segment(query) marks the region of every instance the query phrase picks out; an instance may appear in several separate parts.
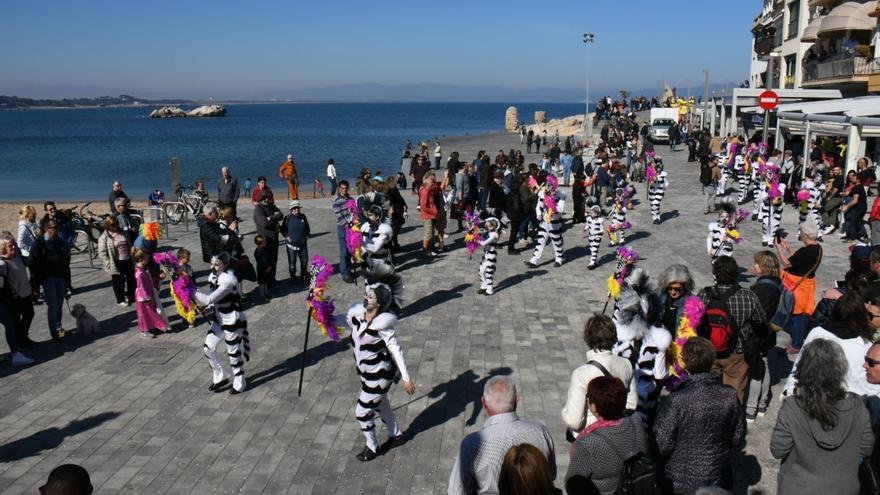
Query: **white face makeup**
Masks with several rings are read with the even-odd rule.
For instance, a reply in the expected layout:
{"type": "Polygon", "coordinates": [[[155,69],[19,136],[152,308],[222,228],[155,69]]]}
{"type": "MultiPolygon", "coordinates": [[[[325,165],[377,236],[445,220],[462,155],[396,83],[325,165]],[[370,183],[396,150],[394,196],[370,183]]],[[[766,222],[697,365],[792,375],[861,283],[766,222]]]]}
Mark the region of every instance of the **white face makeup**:
{"type": "Polygon", "coordinates": [[[224,272],[226,268],[225,264],[221,260],[221,259],[217,257],[213,257],[211,261],[211,268],[213,273],[218,274],[224,272]]]}
{"type": "Polygon", "coordinates": [[[378,308],[378,299],[376,294],[374,290],[370,287],[366,287],[365,290],[364,306],[368,311],[378,308]]]}

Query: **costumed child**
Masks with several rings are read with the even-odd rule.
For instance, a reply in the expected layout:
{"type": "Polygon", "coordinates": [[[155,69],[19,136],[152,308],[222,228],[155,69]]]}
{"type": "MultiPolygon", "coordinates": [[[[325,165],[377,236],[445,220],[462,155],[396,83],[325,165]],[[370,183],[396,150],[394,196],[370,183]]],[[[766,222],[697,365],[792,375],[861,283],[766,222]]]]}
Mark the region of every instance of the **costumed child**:
{"type": "Polygon", "coordinates": [[[667,178],[667,173],[664,169],[662,160],[658,158],[649,166],[647,174],[648,182],[648,194],[652,219],[654,224],[661,224],[660,206],[666,190],[669,185],[667,178]]]}
{"type": "Polygon", "coordinates": [[[820,213],[822,204],[823,194],[820,177],[817,172],[812,172],[808,170],[806,174],[806,178],[797,194],[797,199],[799,203],[799,225],[803,224],[807,217],[812,218],[815,223],[818,227],[818,240],[822,240],[822,230],[823,230],[820,213]]]}
{"type": "Polygon", "coordinates": [[[616,189],[612,209],[610,213],[610,223],[607,228],[609,236],[609,246],[612,247],[625,244],[625,232],[633,226],[626,220],[627,205],[630,199],[628,192],[622,188],[616,189]]]}
{"type": "Polygon", "coordinates": [[[598,265],[598,254],[604,230],[605,217],[604,217],[601,206],[593,201],[589,201],[589,205],[587,208],[587,214],[585,230],[588,237],[588,245],[590,252],[590,262],[588,266],[589,271],[595,269],[598,265]]]}
{"type": "Polygon", "coordinates": [[[156,295],[158,291],[154,283],[153,277],[149,269],[151,258],[145,250],[134,250],[133,259],[135,266],[135,279],[136,283],[135,296],[138,321],[138,329],[142,338],[155,338],[154,330],[165,332],[170,328],[158,310],[156,295]]]}
{"type": "Polygon", "coordinates": [[[707,236],[706,243],[707,254],[713,261],[720,256],[733,256],[733,246],[741,240],[739,232],[736,228],[738,222],[745,218],[747,214],[744,210],[737,211],[735,206],[730,203],[721,203],[719,207],[717,221],[709,223],[708,228],[709,232],[707,236]]]}
{"type": "Polygon", "coordinates": [[[180,248],[177,252],[177,257],[179,265],[180,271],[186,275],[193,284],[196,284],[196,280],[195,278],[193,269],[190,264],[191,256],[191,252],[185,248],[180,248]]]}
{"type": "Polygon", "coordinates": [[[739,192],[737,200],[737,204],[743,204],[748,196],[751,185],[751,172],[749,163],[741,152],[734,157],[734,169],[737,175],[739,192]]]}
{"type": "Polygon", "coordinates": [[[493,284],[494,274],[496,270],[497,256],[496,245],[499,238],[498,230],[500,223],[498,219],[494,217],[490,217],[481,222],[485,225],[487,234],[478,242],[483,249],[483,255],[479,266],[480,286],[479,294],[492,295],[494,292],[493,284]]]}
{"type": "Polygon", "coordinates": [[[544,249],[548,241],[552,241],[555,256],[554,267],[562,266],[563,257],[562,216],[564,212],[566,195],[558,189],[558,182],[556,177],[542,170],[538,175],[538,179],[530,178],[530,187],[537,189],[537,203],[535,211],[540,223],[539,225],[540,231],[532,258],[523,262],[531,268],[537,268],[544,249]]]}
{"type": "Polygon", "coordinates": [[[776,235],[780,226],[783,207],[783,199],[786,186],[779,181],[779,171],[777,167],[771,164],[765,166],[766,186],[761,208],[762,216],[762,245],[765,247],[775,245],[776,235]]]}
{"type": "Polygon", "coordinates": [[[199,304],[206,306],[213,306],[213,320],[205,339],[204,351],[212,371],[212,382],[208,390],[216,393],[229,383],[229,375],[220,363],[216,347],[221,341],[225,342],[232,373],[232,387],[229,394],[239,394],[245,390],[246,384],[243,366],[245,361],[249,361],[250,353],[250,342],[246,318],[242,306],[242,291],[238,280],[230,269],[230,257],[228,253],[222,252],[211,258],[211,273],[208,280],[211,294],[196,292],[195,297],[199,304]]]}
{"type": "Polygon", "coordinates": [[[393,230],[390,224],[385,222],[385,207],[387,202],[381,194],[369,193],[364,196],[362,205],[364,216],[366,220],[360,227],[362,238],[362,249],[365,263],[368,269],[377,264],[386,264],[390,270],[395,271],[391,259],[391,241],[393,237],[393,230]]]}
{"type": "Polygon", "coordinates": [[[659,383],[669,375],[666,360],[666,352],[672,340],[671,334],[658,322],[649,321],[649,317],[652,313],[650,306],[650,294],[654,291],[648,274],[642,269],[635,266],[626,278],[616,303],[616,312],[614,317],[618,340],[613,349],[614,353],[630,360],[633,364],[638,396],[637,411],[647,426],[652,423],[661,389],[659,383]]]}
{"type": "MultiPolygon", "coordinates": [[[[191,329],[194,325],[197,317],[197,310],[194,298],[196,287],[192,280],[181,265],[178,257],[167,251],[153,254],[152,258],[154,263],[158,264],[169,284],[169,292],[174,302],[177,313],[188,325],[191,329]]],[[[189,252],[185,250],[181,250],[187,257],[189,252]]]]}
{"type": "Polygon", "coordinates": [[[361,383],[355,410],[356,418],[367,444],[355,458],[365,462],[375,459],[379,453],[399,444],[402,439],[402,432],[398,424],[387,394],[398,377],[402,380],[406,394],[413,395],[416,387],[409,375],[402,350],[396,338],[397,313],[401,310],[403,285],[400,276],[388,270],[388,265],[378,264],[368,268],[363,302],[353,304],[349,310],[346,319],[351,329],[351,339],[356,367],[361,383]],[[377,411],[388,431],[389,438],[381,447],[378,443],[375,429],[377,411]]]}
{"type": "Polygon", "coordinates": [[[753,197],[753,207],[751,220],[763,221],[764,216],[764,212],[762,208],[768,189],[767,164],[763,157],[756,152],[752,153],[751,165],[752,175],[751,180],[755,187],[755,191],[753,197]]]}

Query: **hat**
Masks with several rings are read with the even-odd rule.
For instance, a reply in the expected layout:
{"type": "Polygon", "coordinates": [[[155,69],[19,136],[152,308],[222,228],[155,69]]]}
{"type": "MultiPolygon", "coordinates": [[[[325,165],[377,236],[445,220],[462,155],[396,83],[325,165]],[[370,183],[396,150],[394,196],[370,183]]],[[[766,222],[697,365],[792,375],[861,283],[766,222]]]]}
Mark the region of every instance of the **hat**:
{"type": "Polygon", "coordinates": [[[298,200],[292,200],[289,204],[289,209],[297,208],[301,208],[301,202],[298,200]]]}

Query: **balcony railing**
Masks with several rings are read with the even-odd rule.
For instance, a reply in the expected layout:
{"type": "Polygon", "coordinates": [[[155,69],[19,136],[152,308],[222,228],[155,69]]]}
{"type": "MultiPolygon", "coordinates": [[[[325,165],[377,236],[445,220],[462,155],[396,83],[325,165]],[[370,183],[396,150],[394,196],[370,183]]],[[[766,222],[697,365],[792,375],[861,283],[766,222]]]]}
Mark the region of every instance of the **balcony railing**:
{"type": "Polygon", "coordinates": [[[861,56],[846,53],[831,56],[819,61],[811,61],[804,64],[803,82],[807,82],[831,79],[850,78],[854,76],[867,75],[880,73],[880,64],[877,59],[871,60],[861,56]]]}

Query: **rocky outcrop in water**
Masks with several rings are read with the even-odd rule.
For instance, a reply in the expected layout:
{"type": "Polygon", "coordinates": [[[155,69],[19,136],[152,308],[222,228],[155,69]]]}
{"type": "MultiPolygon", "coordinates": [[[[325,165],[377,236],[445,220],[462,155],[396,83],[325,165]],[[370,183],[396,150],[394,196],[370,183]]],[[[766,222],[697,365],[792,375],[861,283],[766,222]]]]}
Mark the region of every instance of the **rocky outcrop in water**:
{"type": "Polygon", "coordinates": [[[505,130],[508,132],[516,132],[518,125],[518,110],[515,106],[511,106],[506,110],[505,119],[505,130]]]}
{"type": "Polygon", "coordinates": [[[225,116],[226,110],[223,106],[217,105],[205,105],[196,108],[188,112],[178,107],[170,106],[162,107],[153,111],[149,115],[150,118],[166,118],[189,117],[216,117],[225,116]]]}

